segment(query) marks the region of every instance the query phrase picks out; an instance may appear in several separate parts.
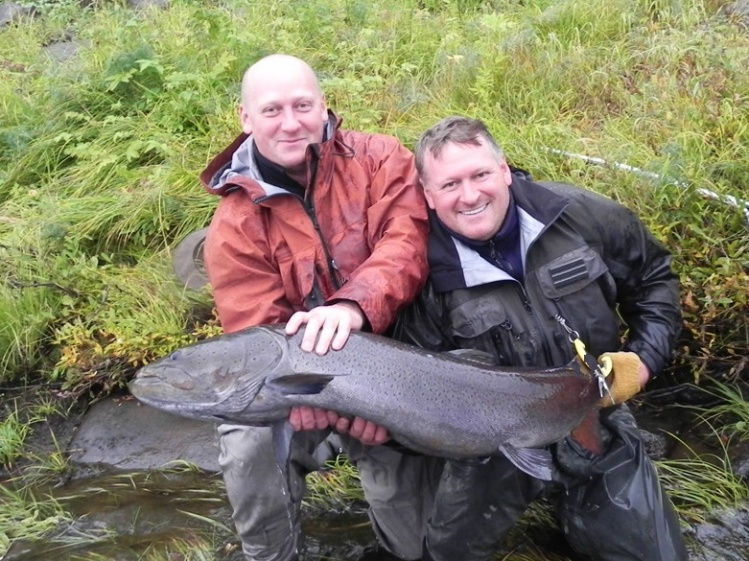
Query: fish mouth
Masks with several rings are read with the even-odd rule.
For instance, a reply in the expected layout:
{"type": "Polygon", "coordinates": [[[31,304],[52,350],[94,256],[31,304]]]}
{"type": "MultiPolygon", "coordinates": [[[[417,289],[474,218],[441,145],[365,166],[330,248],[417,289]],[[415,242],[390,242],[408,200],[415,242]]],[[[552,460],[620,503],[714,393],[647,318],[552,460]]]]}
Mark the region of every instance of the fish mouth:
{"type": "Polygon", "coordinates": [[[210,409],[220,406],[223,401],[234,392],[234,383],[226,385],[220,391],[196,378],[180,368],[172,367],[166,367],[150,370],[145,366],[130,383],[129,388],[132,395],[145,404],[171,411],[187,412],[192,411],[202,414],[210,413],[210,409]]]}
{"type": "Polygon", "coordinates": [[[155,369],[151,370],[146,367],[139,371],[133,382],[134,387],[147,387],[151,389],[161,386],[187,392],[195,390],[197,385],[194,378],[181,368],[169,367],[164,367],[158,370],[155,369]]]}

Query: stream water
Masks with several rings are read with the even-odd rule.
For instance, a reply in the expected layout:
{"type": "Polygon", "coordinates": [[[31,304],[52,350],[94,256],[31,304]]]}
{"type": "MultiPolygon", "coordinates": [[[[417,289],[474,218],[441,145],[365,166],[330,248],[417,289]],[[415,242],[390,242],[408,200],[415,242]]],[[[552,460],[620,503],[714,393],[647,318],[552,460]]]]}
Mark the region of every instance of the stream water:
{"type": "MultiPolygon", "coordinates": [[[[176,561],[186,559],[226,560],[238,561],[242,559],[233,531],[229,508],[220,476],[196,471],[100,473],[80,478],[57,489],[39,490],[41,494],[48,492],[57,499],[72,516],[72,522],[62,525],[54,535],[32,542],[16,541],[2,559],[6,561],[78,561],[85,560],[136,561],[155,558],[176,561]],[[152,557],[161,551],[162,557],[152,557]],[[197,556],[196,551],[205,551],[197,556]]],[[[353,505],[347,512],[317,512],[305,517],[309,559],[358,559],[374,540],[363,505],[353,505]]]]}
{"type": "MultiPolygon", "coordinates": [[[[155,558],[176,561],[194,559],[222,561],[243,561],[231,527],[230,512],[219,476],[187,471],[178,473],[142,472],[123,474],[105,473],[79,479],[51,492],[73,516],[72,522],[61,527],[55,535],[33,542],[15,541],[2,561],[81,561],[85,560],[136,561],[155,558]]],[[[313,512],[304,517],[307,538],[307,560],[359,560],[375,542],[362,504],[353,506],[346,512],[313,512]]],[[[715,514],[707,521],[688,529],[690,561],[746,561],[749,557],[749,504],[737,510],[715,514]]],[[[513,549],[540,553],[539,559],[564,559],[554,554],[568,553],[557,531],[542,536],[527,531],[513,549]]],[[[374,554],[366,559],[381,559],[374,554]]]]}
{"type": "MultiPolygon", "coordinates": [[[[54,534],[33,542],[16,540],[1,561],[163,561],[243,561],[233,530],[229,508],[220,476],[198,470],[150,471],[87,470],[58,488],[41,488],[36,490],[37,496],[52,495],[72,516],[70,522],[61,525],[54,534]]],[[[310,508],[304,518],[307,547],[306,560],[360,560],[374,544],[374,537],[367,519],[364,505],[355,503],[338,512],[310,508]]],[[[708,518],[685,529],[691,561],[746,561],[749,557],[749,503],[736,509],[711,514],[708,518]]],[[[505,550],[506,559],[542,559],[560,561],[571,558],[558,530],[544,526],[534,528],[525,526],[513,539],[512,556],[505,550]]],[[[638,415],[641,426],[655,424],[681,436],[695,434],[675,414],[667,418],[643,419],[638,415]]],[[[669,456],[684,454],[682,445],[668,447],[669,456]]],[[[690,446],[704,446],[704,442],[693,435],[690,446]]],[[[366,559],[387,559],[369,553],[366,559]]]]}

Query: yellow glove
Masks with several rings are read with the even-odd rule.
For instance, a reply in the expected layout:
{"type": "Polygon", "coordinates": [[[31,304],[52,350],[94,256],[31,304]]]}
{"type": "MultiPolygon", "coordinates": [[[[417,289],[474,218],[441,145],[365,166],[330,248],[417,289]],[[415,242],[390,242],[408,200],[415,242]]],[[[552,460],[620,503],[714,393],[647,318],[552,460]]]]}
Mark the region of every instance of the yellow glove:
{"type": "Polygon", "coordinates": [[[600,407],[604,408],[617,404],[623,403],[639,392],[641,388],[640,383],[640,369],[641,361],[636,353],[630,352],[614,352],[602,354],[598,360],[601,364],[604,358],[608,357],[612,364],[611,374],[606,378],[610,391],[611,396],[607,394],[600,400],[600,407]]]}

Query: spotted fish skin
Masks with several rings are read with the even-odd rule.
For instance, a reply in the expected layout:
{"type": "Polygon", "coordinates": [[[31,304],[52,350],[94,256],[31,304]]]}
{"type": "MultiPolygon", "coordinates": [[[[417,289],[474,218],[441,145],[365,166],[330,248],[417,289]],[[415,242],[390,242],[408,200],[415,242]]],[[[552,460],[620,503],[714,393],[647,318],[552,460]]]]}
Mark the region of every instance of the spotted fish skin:
{"type": "Polygon", "coordinates": [[[300,350],[301,334],[286,337],[283,325],[265,325],[209,339],[178,350],[140,369],[129,388],[141,402],[183,417],[257,426],[283,424],[293,406],[312,406],[333,410],[344,416],[365,418],[388,429],[394,440],[418,453],[450,458],[484,457],[503,453],[518,464],[517,450],[542,448],[568,435],[600,402],[596,381],[580,371],[576,363],[556,368],[510,368],[488,365],[449,354],[433,353],[377,335],[353,332],[343,349],[321,356],[300,350]]]}

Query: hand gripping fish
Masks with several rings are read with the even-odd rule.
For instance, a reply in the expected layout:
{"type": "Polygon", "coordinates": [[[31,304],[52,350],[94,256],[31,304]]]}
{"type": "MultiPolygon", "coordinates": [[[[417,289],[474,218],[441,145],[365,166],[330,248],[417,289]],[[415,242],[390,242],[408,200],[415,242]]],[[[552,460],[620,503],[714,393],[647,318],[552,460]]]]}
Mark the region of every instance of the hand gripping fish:
{"type": "Polygon", "coordinates": [[[537,478],[551,479],[552,456],[543,448],[571,433],[598,405],[600,398],[597,381],[582,371],[576,361],[559,368],[510,368],[488,365],[449,354],[434,353],[376,335],[354,332],[343,349],[320,356],[300,350],[301,334],[286,336],[282,325],[266,325],[224,335],[187,346],[140,369],[130,386],[131,393],[145,404],[185,417],[239,424],[273,427],[279,460],[286,457],[292,429],[287,420],[292,406],[310,406],[333,410],[343,416],[364,418],[388,429],[394,441],[418,453],[448,458],[486,457],[503,453],[519,468],[537,478]]]}

